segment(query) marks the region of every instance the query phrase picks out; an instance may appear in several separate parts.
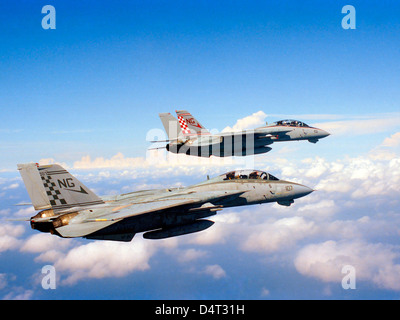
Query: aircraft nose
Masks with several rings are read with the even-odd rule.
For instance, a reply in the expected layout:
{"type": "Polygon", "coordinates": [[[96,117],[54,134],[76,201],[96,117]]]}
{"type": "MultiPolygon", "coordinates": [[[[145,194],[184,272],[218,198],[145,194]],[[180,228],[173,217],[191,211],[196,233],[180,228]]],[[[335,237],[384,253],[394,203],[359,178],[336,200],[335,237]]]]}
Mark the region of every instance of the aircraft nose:
{"type": "Polygon", "coordinates": [[[320,129],[320,134],[321,138],[322,138],[326,137],[330,135],[331,134],[326,131],[320,129]]]}
{"type": "Polygon", "coordinates": [[[314,190],[306,186],[298,184],[297,184],[293,186],[295,196],[298,198],[305,196],[313,192],[314,190]]]}

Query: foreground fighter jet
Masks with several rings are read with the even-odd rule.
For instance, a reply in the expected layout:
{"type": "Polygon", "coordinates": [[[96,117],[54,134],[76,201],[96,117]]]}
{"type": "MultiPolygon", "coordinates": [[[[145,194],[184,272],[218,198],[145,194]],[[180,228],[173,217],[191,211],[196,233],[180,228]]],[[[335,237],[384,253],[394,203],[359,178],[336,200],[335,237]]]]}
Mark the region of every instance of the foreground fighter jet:
{"type": "Polygon", "coordinates": [[[295,200],[314,191],[303,185],[278,179],[272,175],[265,172],[254,170],[245,170],[233,171],[185,188],[177,188],[139,191],[115,196],[99,197],[58,164],[41,166],[37,164],[31,163],[17,165],[35,209],[41,211],[29,219],[32,228],[44,232],[48,232],[65,238],[82,237],[89,239],[127,241],[131,241],[136,233],[144,232],[143,237],[147,239],[161,239],[200,231],[208,228],[215,222],[202,219],[214,215],[217,211],[230,207],[273,202],[289,207],[295,200]]]}
{"type": "Polygon", "coordinates": [[[307,140],[312,143],[316,143],[320,139],[328,136],[329,133],[321,129],[309,126],[301,121],[293,120],[283,120],[261,127],[251,130],[245,130],[237,132],[227,132],[213,135],[204,127],[188,112],[184,110],[176,111],[178,120],[169,113],[160,113],[159,115],[168,136],[169,140],[152,142],[169,142],[166,146],[167,150],[173,153],[185,154],[203,157],[209,157],[212,155],[220,157],[233,156],[242,156],[265,153],[273,149],[267,146],[275,142],[299,140],[307,140]]]}

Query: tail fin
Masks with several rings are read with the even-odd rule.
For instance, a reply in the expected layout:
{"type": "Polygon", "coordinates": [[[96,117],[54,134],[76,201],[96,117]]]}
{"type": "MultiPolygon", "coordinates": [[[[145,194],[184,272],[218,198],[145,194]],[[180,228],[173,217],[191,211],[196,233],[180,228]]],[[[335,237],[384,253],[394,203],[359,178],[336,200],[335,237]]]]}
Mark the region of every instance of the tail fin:
{"type": "Polygon", "coordinates": [[[26,188],[30,197],[35,210],[42,210],[51,208],[50,202],[47,196],[46,192],[42,183],[42,180],[39,174],[38,168],[38,164],[32,163],[27,164],[18,164],[17,166],[23,180],[26,188]]]}
{"type": "Polygon", "coordinates": [[[32,201],[36,209],[43,209],[45,204],[47,208],[51,207],[55,212],[74,207],[82,207],[95,205],[105,203],[100,198],[67,171],[59,165],[55,165],[40,166],[36,164],[20,164],[18,167],[32,201]]]}
{"type": "Polygon", "coordinates": [[[182,134],[181,128],[179,124],[177,119],[173,117],[170,113],[160,113],[159,116],[162,122],[169,139],[170,140],[177,140],[182,134]]]}
{"type": "Polygon", "coordinates": [[[206,134],[210,134],[210,132],[197,121],[188,111],[184,110],[176,110],[176,112],[178,116],[179,123],[182,129],[183,134],[191,135],[195,134],[196,135],[200,134],[204,135],[206,134]]]}

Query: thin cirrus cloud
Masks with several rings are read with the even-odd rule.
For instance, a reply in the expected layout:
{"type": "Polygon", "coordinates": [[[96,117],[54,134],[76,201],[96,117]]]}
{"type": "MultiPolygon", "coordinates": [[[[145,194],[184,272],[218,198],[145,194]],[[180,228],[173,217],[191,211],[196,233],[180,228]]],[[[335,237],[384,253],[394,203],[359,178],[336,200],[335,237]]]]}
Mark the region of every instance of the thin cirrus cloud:
{"type": "Polygon", "coordinates": [[[371,115],[360,117],[354,117],[354,119],[348,118],[343,120],[322,122],[314,123],[314,126],[323,128],[327,131],[334,135],[367,135],[385,132],[389,132],[399,127],[400,119],[400,113],[394,113],[390,114],[383,114],[371,115]]]}

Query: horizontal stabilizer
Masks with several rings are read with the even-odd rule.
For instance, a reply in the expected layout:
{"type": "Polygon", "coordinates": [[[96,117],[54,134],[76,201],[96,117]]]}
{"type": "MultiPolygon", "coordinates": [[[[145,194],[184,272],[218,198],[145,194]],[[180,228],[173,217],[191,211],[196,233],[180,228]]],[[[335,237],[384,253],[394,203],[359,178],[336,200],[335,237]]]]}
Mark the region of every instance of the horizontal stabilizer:
{"type": "Polygon", "coordinates": [[[5,219],[6,221],[15,222],[28,221],[32,220],[28,217],[24,218],[20,218],[12,219],[5,219]]]}
{"type": "Polygon", "coordinates": [[[155,150],[166,149],[166,146],[161,147],[149,148],[146,150],[155,150]]]}
{"type": "Polygon", "coordinates": [[[67,238],[80,237],[84,237],[109,226],[115,223],[117,221],[104,221],[100,222],[95,222],[75,223],[71,223],[67,225],[56,228],[56,232],[63,237],[67,238]]]}

